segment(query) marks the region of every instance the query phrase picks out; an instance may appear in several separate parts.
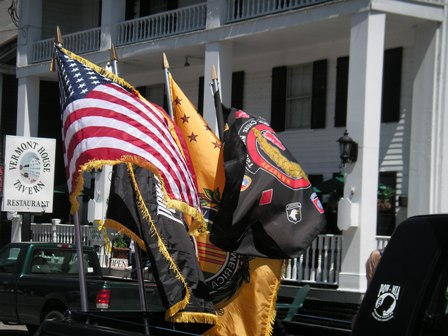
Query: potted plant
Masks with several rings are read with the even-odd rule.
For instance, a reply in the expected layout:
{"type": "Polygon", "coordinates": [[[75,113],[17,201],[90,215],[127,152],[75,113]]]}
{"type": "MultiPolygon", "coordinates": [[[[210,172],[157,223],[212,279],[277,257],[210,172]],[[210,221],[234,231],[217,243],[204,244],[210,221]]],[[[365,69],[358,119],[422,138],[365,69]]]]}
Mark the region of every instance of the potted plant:
{"type": "Polygon", "coordinates": [[[379,211],[385,211],[389,210],[393,208],[393,202],[395,202],[395,189],[389,186],[380,183],[378,186],[377,201],[377,207],[379,211]]]}
{"type": "Polygon", "coordinates": [[[118,258],[127,259],[129,258],[129,254],[130,248],[129,249],[130,239],[121,232],[119,232],[115,234],[112,245],[113,246],[112,253],[114,258],[118,258]]]}

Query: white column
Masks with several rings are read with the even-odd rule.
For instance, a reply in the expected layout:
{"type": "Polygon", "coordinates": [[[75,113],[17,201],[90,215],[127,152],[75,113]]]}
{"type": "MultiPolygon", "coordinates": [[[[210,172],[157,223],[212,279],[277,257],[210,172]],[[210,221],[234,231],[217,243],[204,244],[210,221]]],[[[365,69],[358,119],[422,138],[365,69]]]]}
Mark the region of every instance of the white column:
{"type": "MultiPolygon", "coordinates": [[[[443,159],[440,150],[443,145],[443,139],[440,135],[447,132],[442,129],[445,111],[441,107],[437,108],[435,86],[437,77],[442,78],[446,82],[446,77],[442,77],[437,74],[436,59],[442,57],[436,53],[437,44],[436,39],[437,25],[430,23],[416,26],[416,33],[414,53],[414,74],[410,145],[409,182],[408,216],[433,213],[435,202],[435,193],[441,187],[439,183],[442,176],[436,174],[439,165],[443,159]],[[443,133],[438,135],[438,130],[443,133]]],[[[446,175],[447,170],[438,172],[446,175]]],[[[439,85],[446,85],[440,82],[439,85]]]]}
{"type": "Polygon", "coordinates": [[[205,53],[204,84],[204,118],[212,129],[217,133],[217,127],[216,114],[214,102],[210,87],[212,71],[212,66],[214,65],[216,69],[219,82],[221,98],[222,102],[227,106],[230,107],[231,102],[232,74],[232,46],[231,42],[218,42],[214,43],[206,44],[205,53]]]}
{"type": "Polygon", "coordinates": [[[437,111],[439,118],[437,123],[440,133],[438,137],[439,141],[439,147],[436,152],[438,170],[436,172],[436,184],[438,187],[437,193],[435,197],[435,206],[433,210],[436,213],[448,213],[448,128],[448,118],[447,114],[448,108],[448,29],[448,6],[445,4],[445,17],[440,29],[439,39],[440,51],[439,63],[440,71],[440,75],[438,78],[438,96],[439,102],[437,111]]]}
{"type": "Polygon", "coordinates": [[[17,45],[17,66],[25,66],[29,64],[32,56],[32,44],[41,38],[42,20],[42,0],[29,0],[27,1],[20,1],[19,12],[19,29],[17,45]]]}
{"type": "Polygon", "coordinates": [[[209,29],[218,27],[223,25],[225,20],[225,16],[227,12],[227,1],[217,0],[207,0],[207,9],[206,28],[209,29]]]}
{"type": "Polygon", "coordinates": [[[38,124],[39,102],[39,89],[40,79],[37,77],[26,77],[18,79],[18,93],[17,116],[17,136],[32,136],[34,137],[38,135],[38,124]]]}
{"type": "Polygon", "coordinates": [[[117,33],[117,24],[125,20],[125,16],[126,0],[102,0],[101,27],[101,44],[100,49],[105,50],[110,49],[112,43],[116,43],[117,33]]]}
{"type": "Polygon", "coordinates": [[[377,189],[378,184],[379,144],[381,113],[382,74],[383,66],[385,23],[385,14],[366,12],[357,14],[352,17],[351,31],[347,120],[347,129],[350,135],[359,145],[358,162],[348,165],[344,193],[344,197],[350,200],[355,205],[350,210],[355,212],[341,217],[350,223],[349,228],[343,232],[342,262],[338,289],[362,293],[366,290],[365,262],[370,252],[376,247],[377,189]]]}
{"type": "Polygon", "coordinates": [[[21,226],[22,228],[22,216],[20,215],[16,212],[8,212],[7,215],[7,219],[12,221],[11,222],[11,242],[20,242],[22,241],[21,230],[22,232],[21,226]]]}

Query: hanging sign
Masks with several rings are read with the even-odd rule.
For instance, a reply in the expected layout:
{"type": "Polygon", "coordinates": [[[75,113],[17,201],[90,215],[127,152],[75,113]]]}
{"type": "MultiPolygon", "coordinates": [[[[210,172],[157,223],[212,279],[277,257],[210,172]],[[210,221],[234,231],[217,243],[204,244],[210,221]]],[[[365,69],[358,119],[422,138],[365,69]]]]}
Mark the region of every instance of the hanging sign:
{"type": "Polygon", "coordinates": [[[54,181],[56,140],[54,139],[13,136],[6,135],[3,193],[2,211],[28,212],[39,213],[53,213],[53,195],[54,181]]]}

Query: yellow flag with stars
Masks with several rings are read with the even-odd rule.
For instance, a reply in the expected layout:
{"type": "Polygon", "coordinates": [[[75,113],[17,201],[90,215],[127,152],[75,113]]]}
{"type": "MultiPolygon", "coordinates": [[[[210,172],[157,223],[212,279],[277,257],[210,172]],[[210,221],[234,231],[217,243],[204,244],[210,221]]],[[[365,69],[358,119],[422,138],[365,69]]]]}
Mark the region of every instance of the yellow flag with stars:
{"type": "Polygon", "coordinates": [[[221,197],[225,182],[224,164],[220,141],[202,117],[198,114],[196,110],[169,73],[169,80],[174,119],[184,136],[191,158],[197,181],[201,205],[207,226],[207,231],[194,236],[199,261],[214,304],[218,313],[219,323],[204,334],[208,336],[229,336],[233,335],[244,336],[268,336],[272,334],[276,311],[275,307],[284,261],[264,258],[250,258],[224,251],[211,243],[209,239],[209,232],[218,212],[221,197]]]}

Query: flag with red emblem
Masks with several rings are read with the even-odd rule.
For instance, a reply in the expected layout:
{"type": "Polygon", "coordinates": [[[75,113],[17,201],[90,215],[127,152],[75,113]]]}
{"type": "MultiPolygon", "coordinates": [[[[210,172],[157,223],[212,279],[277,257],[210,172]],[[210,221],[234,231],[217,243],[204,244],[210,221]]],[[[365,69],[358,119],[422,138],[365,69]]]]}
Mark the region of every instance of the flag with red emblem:
{"type": "Polygon", "coordinates": [[[296,258],[305,250],[321,231],[326,224],[323,208],[304,171],[270,126],[264,119],[250,115],[240,110],[232,109],[227,117],[228,128],[224,134],[224,158],[226,169],[226,181],[219,211],[211,231],[211,241],[217,246],[225,250],[244,255],[281,259],[296,258]]]}
{"type": "MultiPolygon", "coordinates": [[[[208,230],[194,237],[197,248],[198,257],[211,298],[218,313],[219,324],[202,334],[207,336],[260,335],[271,335],[276,312],[275,308],[277,295],[281,280],[283,261],[264,258],[252,258],[225,251],[210,242],[208,230]]],[[[195,171],[200,192],[201,206],[209,230],[211,230],[216,220],[221,201],[221,196],[225,184],[224,177],[224,167],[221,142],[185,95],[170,74],[169,79],[171,98],[173,106],[174,118],[185,138],[195,171]]],[[[236,165],[244,168],[244,162],[240,162],[236,165]]],[[[229,182],[232,177],[228,176],[229,182]]]]}

